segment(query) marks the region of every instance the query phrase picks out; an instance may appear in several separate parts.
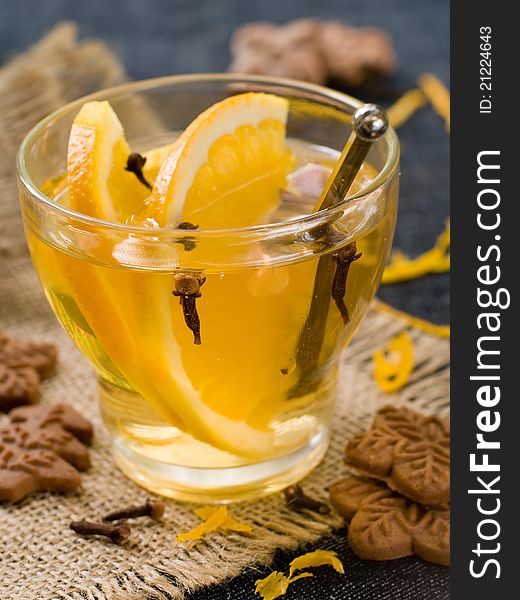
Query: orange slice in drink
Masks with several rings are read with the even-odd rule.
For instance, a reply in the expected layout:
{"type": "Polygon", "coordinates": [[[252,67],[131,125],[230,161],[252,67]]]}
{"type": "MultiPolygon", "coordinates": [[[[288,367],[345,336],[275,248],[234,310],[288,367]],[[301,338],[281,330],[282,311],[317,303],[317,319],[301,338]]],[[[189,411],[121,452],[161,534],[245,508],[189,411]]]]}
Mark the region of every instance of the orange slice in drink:
{"type": "MultiPolygon", "coordinates": [[[[243,420],[230,418],[204,396],[192,373],[188,373],[177,334],[178,301],[172,297],[172,280],[166,273],[123,268],[109,269],[77,260],[74,266],[64,259],[60,267],[78,305],[105,351],[132,387],[169,422],[180,427],[198,439],[238,455],[266,457],[273,453],[273,433],[267,429],[253,427],[243,420]]],[[[285,125],[288,107],[286,100],[267,94],[244,94],[224,100],[200,115],[171,147],[162,147],[151,152],[144,173],[156,182],[145,213],[163,227],[188,219],[203,228],[238,227],[264,222],[279,200],[279,192],[294,161],[285,146],[285,125]]],[[[73,210],[108,221],[127,222],[143,203],[148,191],[133,175],[124,170],[129,152],[121,124],[107,102],[92,102],[83,106],[75,120],[71,132],[68,160],[69,205],[73,210]]],[[[107,238],[99,245],[100,261],[110,258],[117,267],[116,248],[107,238]]]]}
{"type": "MultiPolygon", "coordinates": [[[[168,403],[164,403],[156,387],[156,369],[161,375],[161,365],[157,362],[148,364],[150,353],[143,345],[139,336],[144,312],[139,310],[141,299],[132,297],[127,290],[136,275],[124,271],[97,267],[86,260],[77,260],[63,254],[55,267],[61,272],[62,287],[72,296],[99,342],[114,364],[136,390],[149,400],[151,405],[171,423],[180,425],[179,417],[168,403]]],[[[81,108],[72,125],[69,141],[67,164],[68,207],[78,212],[106,221],[126,223],[134,214],[142,211],[149,191],[133,174],[124,170],[130,152],[121,123],[108,102],[88,102],[81,108]]],[[[103,262],[107,260],[117,266],[114,256],[114,244],[111,239],[101,236],[92,240],[94,246],[88,252],[103,262]]],[[[152,174],[159,155],[156,151],[150,165],[152,174]]]]}
{"type": "Polygon", "coordinates": [[[163,163],[172,152],[174,145],[172,142],[152,149],[142,155],[147,159],[143,168],[143,173],[147,181],[153,185],[161,168],[163,163]]]}
{"type": "Polygon", "coordinates": [[[68,146],[67,169],[68,202],[71,209],[86,215],[113,222],[126,223],[132,216],[141,212],[144,207],[144,202],[150,192],[133,174],[125,170],[126,162],[131,151],[125,138],[122,125],[109,103],[105,101],[92,101],[83,105],[73,122],[68,146]]]}
{"type": "Polygon", "coordinates": [[[162,227],[172,227],[183,221],[194,223],[201,229],[233,228],[254,225],[265,222],[279,201],[279,191],[285,184],[285,178],[293,164],[293,159],[285,144],[285,128],[288,111],[288,101],[275,95],[260,93],[247,93],[229,97],[208,108],[193,121],[173,145],[172,151],[163,163],[155,181],[151,197],[147,203],[147,215],[162,227]]]}

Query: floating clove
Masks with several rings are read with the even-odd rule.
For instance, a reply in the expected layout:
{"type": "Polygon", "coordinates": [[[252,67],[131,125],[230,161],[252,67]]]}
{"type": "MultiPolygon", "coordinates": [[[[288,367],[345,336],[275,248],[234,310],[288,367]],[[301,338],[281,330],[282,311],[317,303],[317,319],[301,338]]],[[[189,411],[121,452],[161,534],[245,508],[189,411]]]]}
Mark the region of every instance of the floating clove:
{"type": "Polygon", "coordinates": [[[202,296],[200,289],[207,279],[198,273],[190,273],[184,272],[175,274],[174,279],[175,288],[172,294],[180,299],[180,303],[182,307],[185,322],[188,328],[192,331],[194,339],[194,344],[201,345],[200,326],[200,320],[197,309],[196,300],[202,296]]]}
{"type": "MultiPolygon", "coordinates": [[[[190,251],[194,249],[196,245],[195,242],[195,238],[188,236],[179,241],[184,247],[184,251],[190,251]]],[[[195,225],[189,222],[185,221],[178,224],[177,229],[184,230],[194,230],[198,229],[199,225],[195,225]]]]}
{"type": "Polygon", "coordinates": [[[134,173],[139,181],[150,190],[152,190],[152,185],[148,182],[143,173],[143,169],[147,159],[142,155],[138,153],[132,153],[128,156],[127,163],[125,169],[126,171],[134,173]]]}
{"type": "Polygon", "coordinates": [[[336,264],[336,268],[332,285],[332,290],[331,295],[336,304],[345,324],[348,324],[350,320],[350,315],[347,307],[345,303],[345,297],[347,285],[347,281],[350,265],[361,257],[362,253],[357,253],[357,247],[356,242],[352,242],[337,252],[333,254],[333,259],[336,264]]]}

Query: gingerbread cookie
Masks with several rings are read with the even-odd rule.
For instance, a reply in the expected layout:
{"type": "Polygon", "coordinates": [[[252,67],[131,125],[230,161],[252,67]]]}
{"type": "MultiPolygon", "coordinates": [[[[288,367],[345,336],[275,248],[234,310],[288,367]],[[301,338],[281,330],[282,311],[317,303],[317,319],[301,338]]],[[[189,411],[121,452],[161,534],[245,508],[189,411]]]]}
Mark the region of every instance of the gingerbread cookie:
{"type": "Polygon", "coordinates": [[[57,361],[57,351],[54,345],[43,342],[21,342],[14,340],[0,330],[0,412],[6,412],[17,406],[36,403],[40,396],[40,380],[50,376],[54,372],[57,361]]]}
{"type": "Polygon", "coordinates": [[[32,492],[49,490],[64,492],[73,491],[79,488],[81,484],[80,471],[87,469],[91,465],[87,446],[92,442],[92,425],[72,408],[63,404],[44,405],[20,407],[9,413],[10,423],[0,426],[0,500],[18,501],[32,492]]]}
{"type": "Polygon", "coordinates": [[[447,566],[450,562],[450,514],[448,509],[436,509],[424,507],[392,492],[386,485],[373,481],[365,481],[355,476],[332,484],[330,491],[331,504],[350,522],[348,533],[348,540],[353,551],[359,558],[374,560],[389,560],[415,555],[429,562],[447,566]]]}
{"type": "Polygon", "coordinates": [[[18,406],[35,403],[40,398],[40,379],[36,371],[31,368],[11,368],[0,362],[0,412],[6,412],[18,406]]]}
{"type": "Polygon", "coordinates": [[[269,75],[297,79],[320,84],[332,80],[350,88],[360,87],[375,79],[391,74],[397,68],[397,61],[390,36],[384,30],[373,28],[357,28],[335,21],[322,21],[315,19],[301,19],[279,26],[269,23],[255,22],[244,25],[235,32],[231,42],[231,51],[234,58],[228,70],[239,73],[269,75]]]}
{"type": "Polygon", "coordinates": [[[390,35],[381,29],[369,27],[356,28],[336,21],[322,21],[318,30],[320,48],[327,70],[328,78],[333,80],[347,87],[354,88],[361,87],[369,82],[392,74],[397,69],[397,60],[390,35]]]}
{"type": "Polygon", "coordinates": [[[54,345],[46,342],[41,342],[27,341],[23,342],[12,339],[3,332],[0,332],[0,362],[12,368],[19,368],[26,367],[35,369],[42,379],[50,376],[54,372],[57,362],[57,350],[54,345]]]}
{"type": "Polygon", "coordinates": [[[239,73],[267,75],[296,79],[321,84],[325,83],[327,79],[327,72],[325,63],[321,54],[317,32],[318,23],[311,19],[304,19],[291,22],[283,26],[260,22],[246,24],[238,29],[232,37],[231,46],[233,61],[229,67],[230,71],[239,73]]]}
{"type": "Polygon", "coordinates": [[[378,412],[369,431],[358,434],[347,444],[345,462],[356,469],[359,474],[384,481],[392,489],[413,500],[429,506],[445,506],[450,500],[450,437],[449,420],[420,414],[404,407],[399,408],[388,406],[378,412]]]}

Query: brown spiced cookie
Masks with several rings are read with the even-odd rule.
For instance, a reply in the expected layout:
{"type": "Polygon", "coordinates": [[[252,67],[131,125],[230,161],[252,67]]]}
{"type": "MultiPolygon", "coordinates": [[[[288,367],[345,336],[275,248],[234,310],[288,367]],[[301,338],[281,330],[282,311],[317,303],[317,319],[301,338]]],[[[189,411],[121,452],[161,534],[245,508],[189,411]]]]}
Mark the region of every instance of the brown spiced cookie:
{"type": "Polygon", "coordinates": [[[321,84],[325,83],[327,79],[326,67],[319,46],[319,40],[317,32],[318,25],[317,21],[310,19],[302,19],[280,26],[269,23],[259,22],[246,24],[238,29],[233,36],[231,43],[231,50],[234,59],[228,70],[238,73],[268,75],[296,79],[321,84]]]}
{"type": "Polygon", "coordinates": [[[0,412],[6,412],[17,406],[36,403],[40,395],[40,380],[50,376],[54,372],[57,361],[57,351],[54,345],[43,342],[20,342],[9,337],[4,332],[0,331],[0,412]]]}
{"type": "Polygon", "coordinates": [[[354,88],[362,86],[375,79],[391,74],[397,67],[397,61],[390,36],[384,30],[373,28],[357,28],[335,21],[322,21],[315,19],[301,19],[278,26],[271,23],[255,22],[244,25],[235,32],[231,42],[233,60],[229,68],[232,72],[286,77],[321,84],[333,80],[347,87],[354,88]]]}
{"type": "Polygon", "coordinates": [[[390,35],[382,29],[367,27],[356,28],[336,21],[322,21],[318,31],[320,48],[327,70],[328,78],[336,81],[347,87],[355,88],[363,86],[369,82],[392,74],[397,68],[397,59],[390,35]]]}
{"type": "Polygon", "coordinates": [[[9,413],[10,423],[0,426],[0,500],[18,501],[32,492],[49,490],[64,492],[73,491],[79,488],[82,482],[79,472],[86,469],[91,465],[87,446],[92,442],[92,425],[72,408],[63,404],[44,405],[20,407],[9,413]]]}
{"type": "Polygon", "coordinates": [[[18,406],[35,403],[40,398],[40,379],[38,374],[33,368],[11,368],[0,362],[0,412],[6,412],[18,406]]]}
{"type": "Polygon", "coordinates": [[[449,503],[450,493],[450,439],[449,420],[420,414],[404,407],[386,406],[377,413],[371,429],[357,435],[347,444],[345,461],[349,466],[354,467],[359,474],[384,481],[392,489],[413,500],[429,506],[442,506],[449,503]]]}
{"type": "Polygon", "coordinates": [[[389,560],[409,556],[414,554],[427,561],[446,566],[450,564],[450,514],[448,508],[440,509],[427,508],[393,492],[384,484],[355,477],[351,477],[331,485],[330,498],[332,504],[350,523],[348,531],[348,539],[353,552],[362,559],[379,560],[389,560]]]}
{"type": "Polygon", "coordinates": [[[55,345],[46,342],[24,341],[20,341],[12,339],[4,332],[0,332],[0,363],[1,363],[13,368],[27,367],[35,369],[43,380],[53,374],[57,363],[57,350],[55,345]]]}

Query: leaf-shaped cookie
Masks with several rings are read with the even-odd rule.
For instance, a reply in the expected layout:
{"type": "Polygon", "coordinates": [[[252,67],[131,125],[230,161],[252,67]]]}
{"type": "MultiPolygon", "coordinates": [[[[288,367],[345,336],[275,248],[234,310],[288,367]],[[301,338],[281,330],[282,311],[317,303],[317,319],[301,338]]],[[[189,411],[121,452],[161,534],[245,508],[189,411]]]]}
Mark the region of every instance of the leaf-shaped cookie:
{"type": "Polygon", "coordinates": [[[416,554],[425,560],[446,566],[449,565],[450,547],[450,519],[449,510],[444,511],[430,511],[424,516],[423,520],[414,533],[414,549],[416,554]]]}
{"type": "Polygon", "coordinates": [[[353,551],[361,558],[376,560],[385,560],[399,558],[413,554],[412,539],[407,521],[403,515],[406,505],[406,499],[397,497],[386,497],[374,503],[364,504],[352,519],[349,528],[348,538],[353,551]]]}
{"type": "Polygon", "coordinates": [[[391,471],[395,460],[396,446],[402,439],[399,435],[395,434],[391,430],[381,427],[357,435],[351,440],[347,446],[346,457],[348,463],[371,473],[375,477],[387,477],[391,471]]]}
{"type": "Polygon", "coordinates": [[[411,499],[423,502],[426,498],[429,505],[438,506],[446,504],[449,500],[450,492],[450,464],[449,453],[425,443],[407,445],[405,452],[399,456],[392,470],[391,477],[391,486],[411,499]]]}
{"type": "Polygon", "coordinates": [[[398,494],[394,493],[384,484],[353,477],[333,484],[330,491],[332,505],[350,521],[348,537],[352,549],[356,555],[363,559],[386,560],[399,558],[415,554],[428,561],[443,565],[449,564],[450,554],[449,539],[450,517],[448,510],[426,508],[398,494]]]}
{"type": "Polygon", "coordinates": [[[357,435],[347,444],[345,460],[348,464],[356,468],[360,474],[382,480],[392,489],[398,491],[411,499],[426,505],[444,506],[449,502],[450,490],[450,440],[449,425],[446,419],[422,415],[404,407],[389,407],[382,408],[376,415],[372,428],[368,431],[357,435]]]}
{"type": "Polygon", "coordinates": [[[381,486],[379,483],[372,480],[364,480],[354,477],[335,482],[330,488],[329,492],[331,504],[348,520],[352,519],[361,506],[365,502],[374,502],[383,498],[391,496],[392,492],[385,486],[381,486]]]}
{"type": "Polygon", "coordinates": [[[380,409],[375,416],[372,428],[384,428],[408,439],[417,441],[422,439],[422,428],[424,417],[423,415],[405,407],[398,407],[387,405],[380,409]]]}

